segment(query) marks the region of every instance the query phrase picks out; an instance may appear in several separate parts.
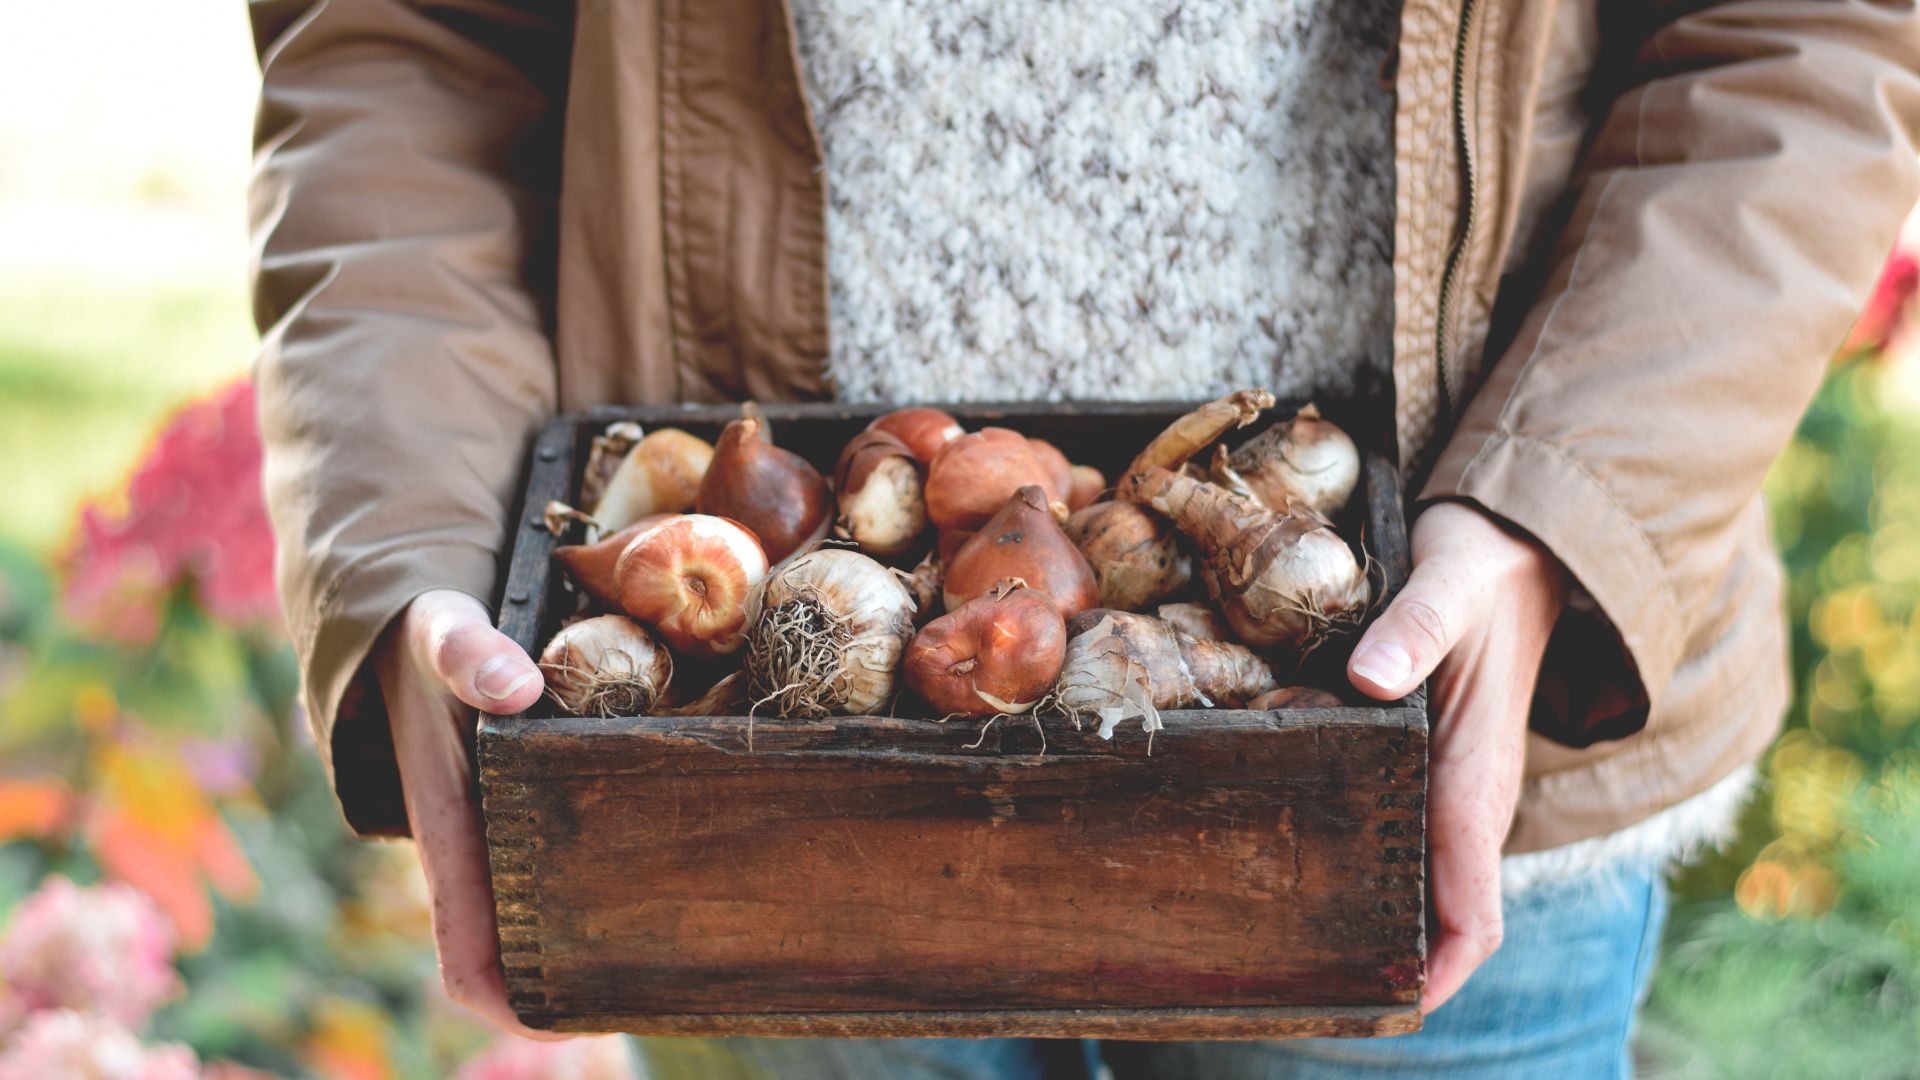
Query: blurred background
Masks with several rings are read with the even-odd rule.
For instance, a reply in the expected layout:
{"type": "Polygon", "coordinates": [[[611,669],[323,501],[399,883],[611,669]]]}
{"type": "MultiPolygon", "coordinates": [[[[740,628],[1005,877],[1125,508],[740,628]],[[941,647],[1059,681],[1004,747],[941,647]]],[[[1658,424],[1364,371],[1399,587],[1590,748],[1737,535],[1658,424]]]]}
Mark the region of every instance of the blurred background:
{"type": "MultiPolygon", "coordinates": [[[[437,992],[422,880],[410,846],[351,842],[339,821],[294,702],[295,675],[274,606],[248,367],[254,342],[246,296],[245,183],[256,74],[240,3],[93,2],[9,6],[0,38],[0,450],[18,506],[0,519],[0,1080],[87,1075],[79,1064],[114,1054],[145,1079],[262,1077],[612,1080],[631,1075],[614,1042],[535,1044],[492,1038],[437,992]]],[[[1920,1076],[1920,489],[1920,331],[1910,319],[1920,245],[1903,242],[1811,412],[1769,479],[1778,541],[1790,567],[1798,700],[1736,843],[1675,874],[1676,911],[1636,1051],[1645,1076],[1920,1076]]]]}

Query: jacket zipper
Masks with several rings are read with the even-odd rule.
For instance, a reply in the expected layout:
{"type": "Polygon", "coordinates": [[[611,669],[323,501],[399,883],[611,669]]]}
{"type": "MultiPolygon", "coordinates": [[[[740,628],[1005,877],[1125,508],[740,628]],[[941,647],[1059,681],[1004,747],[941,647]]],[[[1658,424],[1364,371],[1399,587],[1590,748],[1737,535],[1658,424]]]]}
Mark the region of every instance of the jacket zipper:
{"type": "Polygon", "coordinates": [[[1475,186],[1478,174],[1474,146],[1468,130],[1465,106],[1465,67],[1474,21],[1480,5],[1477,0],[1463,0],[1454,56],[1451,91],[1454,136],[1460,149],[1462,219],[1447,257],[1440,286],[1436,332],[1436,360],[1442,397],[1441,424],[1451,425],[1458,397],[1451,343],[1454,327],[1453,306],[1466,251],[1476,223],[1475,186]]]}

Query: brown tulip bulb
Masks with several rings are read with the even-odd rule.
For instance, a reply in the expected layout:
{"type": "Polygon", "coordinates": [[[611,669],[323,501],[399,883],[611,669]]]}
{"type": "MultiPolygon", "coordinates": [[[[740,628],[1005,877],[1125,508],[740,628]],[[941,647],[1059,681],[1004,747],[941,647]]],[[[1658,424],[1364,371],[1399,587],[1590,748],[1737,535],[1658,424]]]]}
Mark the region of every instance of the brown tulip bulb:
{"type": "Polygon", "coordinates": [[[1182,545],[1172,521],[1130,502],[1104,502],[1088,506],[1073,514],[1064,531],[1093,568],[1099,587],[1099,606],[1126,611],[1140,611],[1182,591],[1191,582],[1194,569],[1192,559],[1182,545]]]}
{"type": "Polygon", "coordinates": [[[1070,483],[1066,500],[1069,511],[1077,511],[1096,502],[1108,486],[1106,478],[1100,470],[1087,465],[1072,465],[1070,472],[1070,483]]]}
{"type": "Polygon", "coordinates": [[[979,717],[1028,711],[1050,690],[1060,671],[1067,642],[1064,621],[1051,599],[1039,591],[1003,581],[986,594],[927,624],[908,645],[903,664],[904,682],[944,717],[979,717]]]}
{"type": "Polygon", "coordinates": [[[962,427],[947,413],[931,407],[920,406],[900,409],[879,417],[869,425],[869,430],[883,431],[901,440],[923,466],[929,465],[944,445],[964,434],[962,427]]]}
{"type": "Polygon", "coordinates": [[[1099,588],[1091,567],[1053,517],[1044,490],[1035,484],[1022,488],[951,558],[944,584],[945,605],[950,612],[993,588],[1001,580],[1014,578],[1050,596],[1065,619],[1098,604],[1099,588]]]}
{"type": "Polygon", "coordinates": [[[1048,502],[1063,499],[1051,471],[1036,458],[1026,437],[1004,428],[986,428],[950,441],[931,462],[926,487],[927,514],[937,527],[943,530],[978,530],[1022,487],[1039,486],[1048,502]]]}
{"type": "Polygon", "coordinates": [[[722,433],[696,499],[699,513],[735,520],[751,530],[772,562],[777,563],[823,532],[833,503],[828,483],[814,467],[798,455],[774,446],[764,435],[763,421],[757,417],[745,417],[731,421],[722,433]]]}
{"type": "Polygon", "coordinates": [[[927,525],[923,486],[923,468],[903,441],[884,431],[868,430],[854,437],[843,450],[836,471],[835,487],[837,494],[836,536],[854,542],[863,552],[883,559],[904,555],[914,544],[927,525]]]}

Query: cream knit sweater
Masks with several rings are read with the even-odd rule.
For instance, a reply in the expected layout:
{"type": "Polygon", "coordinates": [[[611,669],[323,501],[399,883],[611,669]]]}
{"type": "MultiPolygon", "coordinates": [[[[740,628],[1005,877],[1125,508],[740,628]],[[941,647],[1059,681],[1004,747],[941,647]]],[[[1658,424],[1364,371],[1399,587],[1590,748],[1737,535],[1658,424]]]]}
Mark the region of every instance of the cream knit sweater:
{"type": "Polygon", "coordinates": [[[1244,385],[1266,385],[1284,397],[1349,392],[1371,363],[1384,372],[1391,340],[1392,94],[1379,80],[1396,5],[1382,0],[1101,0],[792,0],[799,50],[826,153],[832,348],[830,371],[846,400],[1197,398],[1244,385]]]}
{"type": "MultiPolygon", "coordinates": [[[[1399,4],[1384,0],[790,0],[802,64],[826,152],[832,339],[829,369],[843,399],[880,401],[1200,398],[1254,384],[1297,399],[1386,385],[1392,321],[1392,95],[1379,78],[1399,4]]],[[[1660,862],[1726,839],[1753,782],[1748,768],[1693,799],[1613,835],[1504,861],[1509,893],[1550,882],[1606,883],[1609,868],[1660,862]]]]}

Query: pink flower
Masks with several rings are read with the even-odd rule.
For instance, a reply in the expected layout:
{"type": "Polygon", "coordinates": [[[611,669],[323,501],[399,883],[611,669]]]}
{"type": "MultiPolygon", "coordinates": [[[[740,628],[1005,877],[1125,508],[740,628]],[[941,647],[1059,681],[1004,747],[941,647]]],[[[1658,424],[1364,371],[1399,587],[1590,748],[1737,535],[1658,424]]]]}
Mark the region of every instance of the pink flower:
{"type": "Polygon", "coordinates": [[[1920,259],[1903,241],[1902,245],[1893,251],[1884,265],[1881,274],[1842,349],[1843,356],[1863,350],[1876,353],[1886,349],[1907,322],[1907,313],[1920,287],[1920,259]]]}
{"type": "Polygon", "coordinates": [[[175,943],[173,924],[143,892],[121,883],[81,889],[64,877],[50,877],[16,909],[5,937],[0,939],[0,983],[6,988],[0,1002],[0,1033],[17,1023],[21,1016],[43,1010],[74,1009],[97,1013],[126,1028],[140,1028],[158,1005],[179,993],[183,985],[172,965],[175,943]]]}
{"type": "Polygon", "coordinates": [[[179,1044],[143,1045],[132,1033],[105,1017],[65,1010],[36,1013],[22,1032],[0,1053],[0,1080],[202,1080],[197,1056],[190,1048],[179,1044]]]}
{"type": "Polygon", "coordinates": [[[459,1071],[457,1080],[634,1080],[635,1075],[625,1041],[615,1035],[558,1042],[541,1042],[504,1036],[484,1053],[468,1061],[459,1071]]]}
{"type": "Polygon", "coordinates": [[[160,601],[179,580],[192,578],[199,601],[217,618],[235,624],[277,623],[278,616],[273,575],[273,544],[261,489],[261,449],[251,382],[243,378],[205,398],[185,405],[165,424],[130,477],[123,497],[83,507],[74,540],[63,559],[68,576],[64,604],[70,617],[114,638],[138,644],[150,640],[159,625],[160,601]]]}
{"type": "Polygon", "coordinates": [[[193,739],[182,742],[176,749],[181,760],[201,790],[211,796],[227,796],[247,791],[260,770],[260,754],[253,745],[241,738],[193,739]]]}

